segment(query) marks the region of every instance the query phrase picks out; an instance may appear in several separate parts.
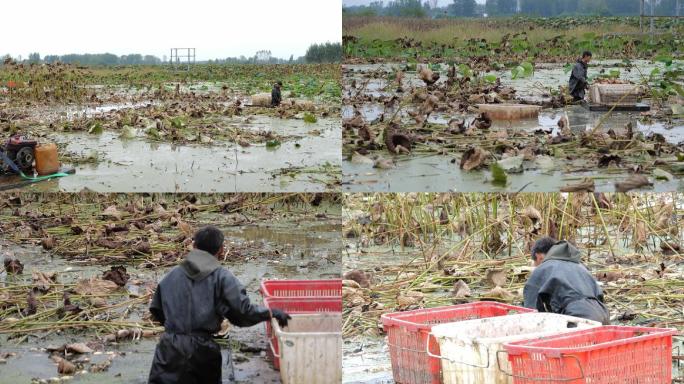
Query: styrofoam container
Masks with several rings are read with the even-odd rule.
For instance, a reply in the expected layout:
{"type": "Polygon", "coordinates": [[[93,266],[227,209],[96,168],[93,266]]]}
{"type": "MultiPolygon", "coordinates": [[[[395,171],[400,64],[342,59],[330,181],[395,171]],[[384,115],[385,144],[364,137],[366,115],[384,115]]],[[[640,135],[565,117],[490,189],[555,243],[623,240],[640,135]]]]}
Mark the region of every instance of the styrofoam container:
{"type": "Polygon", "coordinates": [[[530,313],[442,324],[433,327],[431,333],[439,342],[441,356],[435,356],[442,359],[442,383],[447,384],[513,384],[513,378],[507,373],[512,371],[505,355],[499,358],[500,354],[505,353],[503,343],[531,339],[602,326],[599,322],[564,315],[549,313],[530,313]]]}
{"type": "Polygon", "coordinates": [[[507,121],[511,120],[532,119],[537,119],[542,108],[541,106],[520,104],[477,104],[477,107],[480,112],[486,112],[492,120],[503,120],[507,121]]]}
{"type": "Polygon", "coordinates": [[[633,105],[639,102],[640,96],[643,91],[642,86],[631,84],[592,84],[589,93],[591,102],[597,104],[633,105]]]}
{"type": "Polygon", "coordinates": [[[313,384],[342,383],[342,338],[341,334],[342,322],[342,313],[321,313],[319,314],[293,314],[286,328],[282,329],[274,318],[272,322],[273,329],[278,340],[279,352],[273,352],[280,360],[280,366],[281,380],[283,384],[297,384],[302,383],[313,384]]]}

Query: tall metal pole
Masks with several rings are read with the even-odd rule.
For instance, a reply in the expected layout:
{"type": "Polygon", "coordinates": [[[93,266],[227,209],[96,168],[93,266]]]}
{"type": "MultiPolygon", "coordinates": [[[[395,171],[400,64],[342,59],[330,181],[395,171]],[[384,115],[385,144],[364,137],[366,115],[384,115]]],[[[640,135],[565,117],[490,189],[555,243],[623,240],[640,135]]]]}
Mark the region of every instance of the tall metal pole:
{"type": "Polygon", "coordinates": [[[654,38],[654,34],[655,8],[655,0],[650,0],[651,10],[651,16],[650,29],[651,37],[651,41],[652,43],[654,38]]]}

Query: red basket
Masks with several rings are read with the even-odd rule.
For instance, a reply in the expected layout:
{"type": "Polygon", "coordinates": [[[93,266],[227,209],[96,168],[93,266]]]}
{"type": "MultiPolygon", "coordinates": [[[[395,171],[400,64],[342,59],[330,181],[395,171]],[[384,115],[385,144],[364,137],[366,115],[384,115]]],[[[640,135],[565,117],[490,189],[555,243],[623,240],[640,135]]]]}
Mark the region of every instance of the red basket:
{"type": "Polygon", "coordinates": [[[342,296],[342,279],[334,280],[266,280],[262,281],[260,291],[264,297],[314,297],[318,298],[325,297],[329,297],[338,298],[342,296]]]}
{"type": "MultiPolygon", "coordinates": [[[[273,297],[264,297],[264,306],[269,309],[279,309],[291,314],[330,312],[342,312],[342,298],[341,295],[336,298],[313,298],[273,297]]],[[[280,365],[279,358],[275,357],[273,352],[278,355],[279,349],[276,335],[272,331],[271,323],[267,320],[266,325],[266,332],[269,339],[270,349],[268,353],[272,360],[275,369],[279,369],[280,365]]]]}
{"type": "MultiPolygon", "coordinates": [[[[429,357],[426,351],[428,335],[434,325],[445,323],[484,318],[501,316],[518,313],[536,312],[535,310],[496,302],[477,302],[466,304],[385,314],[381,316],[384,329],[387,334],[394,379],[396,383],[407,384],[440,384],[440,362],[438,358],[429,357]]],[[[435,339],[430,339],[429,346],[431,353],[439,355],[439,345],[435,339]]]]}
{"type": "Polygon", "coordinates": [[[671,383],[672,369],[672,336],[678,331],[671,329],[619,326],[605,326],[545,338],[508,343],[504,345],[512,370],[511,374],[516,384],[562,382],[572,384],[603,384],[624,383],[637,384],[647,383],[660,384],[671,383]]]}

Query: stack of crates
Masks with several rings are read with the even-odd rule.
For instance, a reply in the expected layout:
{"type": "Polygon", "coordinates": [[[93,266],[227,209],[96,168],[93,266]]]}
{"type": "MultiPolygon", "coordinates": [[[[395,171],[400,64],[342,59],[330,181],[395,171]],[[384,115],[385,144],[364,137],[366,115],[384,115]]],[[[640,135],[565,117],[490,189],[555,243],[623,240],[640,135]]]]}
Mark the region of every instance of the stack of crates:
{"type": "Polygon", "coordinates": [[[396,383],[409,384],[437,384],[441,383],[440,359],[427,354],[440,355],[440,350],[437,341],[433,338],[427,337],[433,327],[439,324],[501,316],[522,313],[535,312],[534,310],[495,302],[477,302],[475,303],[384,314],[382,318],[383,327],[388,336],[388,342],[394,379],[396,383]]]}
{"type": "MultiPolygon", "coordinates": [[[[262,282],[260,290],[263,297],[265,307],[271,309],[279,309],[291,314],[342,313],[342,279],[336,279],[332,280],[266,280],[262,282]]],[[[279,346],[277,337],[270,322],[266,322],[266,331],[270,346],[269,352],[275,369],[280,369],[279,346]]]]}
{"type": "Polygon", "coordinates": [[[274,318],[272,324],[274,334],[280,346],[280,353],[274,352],[279,359],[281,380],[282,384],[317,384],[340,383],[342,379],[342,339],[341,335],[342,319],[342,313],[333,313],[301,314],[293,314],[286,328],[282,329],[274,318]]]}
{"type": "Polygon", "coordinates": [[[573,384],[670,383],[672,374],[672,337],[677,330],[667,329],[619,326],[602,326],[599,322],[553,313],[539,313],[529,309],[492,302],[480,302],[468,304],[385,314],[381,318],[387,335],[394,379],[397,384],[478,384],[482,383],[515,384],[550,383],[561,382],[573,384]]]}
{"type": "Polygon", "coordinates": [[[545,382],[561,382],[573,384],[644,383],[672,383],[672,336],[676,334],[676,330],[672,329],[620,326],[604,326],[571,333],[509,343],[504,345],[512,370],[511,374],[516,384],[527,384],[545,382]]]}
{"type": "Polygon", "coordinates": [[[482,383],[513,384],[512,377],[505,372],[511,372],[499,351],[504,350],[504,344],[510,342],[531,339],[570,332],[580,329],[599,327],[602,323],[554,313],[528,313],[439,325],[433,328],[432,333],[439,343],[441,352],[438,357],[442,360],[443,382],[447,384],[482,383]]]}

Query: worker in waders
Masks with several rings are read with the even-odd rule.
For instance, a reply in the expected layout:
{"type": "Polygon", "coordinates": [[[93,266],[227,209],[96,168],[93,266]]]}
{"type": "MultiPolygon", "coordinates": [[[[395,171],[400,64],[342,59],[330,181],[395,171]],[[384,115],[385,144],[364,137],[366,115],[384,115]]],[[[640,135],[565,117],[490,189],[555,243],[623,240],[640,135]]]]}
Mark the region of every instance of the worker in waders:
{"type": "Polygon", "coordinates": [[[524,306],[543,312],[549,312],[563,314],[598,321],[605,325],[610,324],[610,317],[609,312],[603,302],[603,293],[597,282],[581,262],[580,251],[571,244],[565,241],[557,241],[549,236],[537,240],[532,249],[532,259],[536,267],[524,287],[524,306]]]}
{"type": "Polygon", "coordinates": [[[592,58],[592,53],[588,51],[584,51],[580,59],[577,60],[572,70],[569,82],[569,91],[575,102],[584,100],[585,96],[585,91],[589,86],[587,74],[588,70],[588,65],[592,58]]]}
{"type": "Polygon", "coordinates": [[[283,84],[282,81],[278,81],[273,87],[272,89],[271,98],[271,106],[274,107],[278,107],[282,101],[281,90],[283,84]]]}
{"type": "Polygon", "coordinates": [[[221,383],[221,372],[222,358],[219,346],[212,340],[212,335],[218,332],[224,318],[228,320],[235,326],[246,327],[275,318],[282,327],[286,326],[291,316],[277,309],[269,310],[251,303],[242,284],[231,272],[221,266],[217,259],[225,252],[223,246],[224,238],[223,233],[217,228],[210,226],[198,230],[194,236],[193,249],[185,258],[180,265],[172,269],[159,283],[150,306],[150,311],[153,317],[164,325],[165,329],[156,348],[149,376],[149,383],[181,383],[185,384],[202,383],[221,383]]]}

